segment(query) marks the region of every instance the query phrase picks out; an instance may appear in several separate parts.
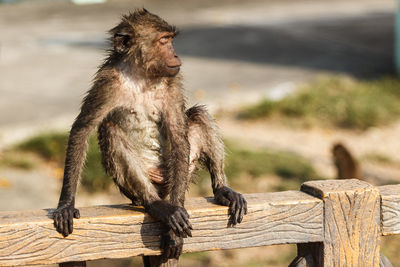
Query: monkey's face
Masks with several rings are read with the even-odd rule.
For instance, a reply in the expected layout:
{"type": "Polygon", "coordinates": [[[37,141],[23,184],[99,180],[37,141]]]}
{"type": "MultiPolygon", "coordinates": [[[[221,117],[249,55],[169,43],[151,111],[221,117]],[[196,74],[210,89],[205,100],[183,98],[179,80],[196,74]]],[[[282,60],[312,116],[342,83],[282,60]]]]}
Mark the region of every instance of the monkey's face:
{"type": "Polygon", "coordinates": [[[143,70],[147,77],[174,77],[179,73],[181,62],[173,47],[173,39],[176,34],[175,32],[151,32],[149,29],[146,33],[137,34],[140,36],[133,38],[134,34],[127,31],[115,33],[113,40],[115,53],[116,52],[133,63],[138,67],[143,70]]]}
{"type": "Polygon", "coordinates": [[[149,62],[147,70],[148,74],[159,77],[172,77],[178,74],[180,69],[181,63],[180,59],[176,53],[173,47],[173,40],[175,33],[168,32],[158,33],[155,39],[153,54],[152,58],[149,62]]]}
{"type": "Polygon", "coordinates": [[[137,74],[144,73],[148,78],[167,77],[174,77],[179,73],[181,62],[174,49],[172,42],[174,37],[177,33],[175,27],[170,25],[159,17],[151,13],[144,9],[140,9],[123,17],[121,23],[111,30],[113,46],[114,46],[113,52],[115,56],[125,62],[129,62],[133,64],[137,74]]]}

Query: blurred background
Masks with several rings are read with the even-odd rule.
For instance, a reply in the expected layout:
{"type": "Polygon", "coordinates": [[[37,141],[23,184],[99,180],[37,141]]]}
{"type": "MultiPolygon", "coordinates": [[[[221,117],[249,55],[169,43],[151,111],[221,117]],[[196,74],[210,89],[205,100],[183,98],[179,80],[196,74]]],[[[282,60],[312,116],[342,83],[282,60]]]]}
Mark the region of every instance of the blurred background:
{"type": "MultiPolygon", "coordinates": [[[[119,22],[120,16],[138,7],[144,7],[178,27],[181,33],[175,40],[175,47],[183,62],[182,70],[189,104],[206,104],[217,121],[227,146],[226,171],[232,188],[243,193],[265,192],[298,189],[304,180],[337,178],[337,171],[332,154],[333,144],[341,143],[349,150],[363,179],[375,185],[400,183],[400,80],[396,74],[395,59],[395,40],[396,2],[387,0],[219,0],[130,1],[126,0],[76,0],[30,1],[0,0],[0,211],[56,208],[62,180],[64,156],[68,132],[95,72],[105,56],[107,31],[119,22]]],[[[296,254],[296,245],[267,247],[186,254],[181,257],[180,266],[287,266],[296,254]]],[[[118,193],[102,169],[95,135],[91,137],[86,166],[79,189],[76,206],[83,206],[129,202],[118,193]]],[[[395,266],[400,266],[400,237],[384,237],[382,250],[395,266]]],[[[208,196],[212,193],[208,174],[200,171],[197,183],[191,186],[189,196],[208,196]]],[[[92,261],[87,266],[141,266],[140,256],[132,259],[92,261]]]]}

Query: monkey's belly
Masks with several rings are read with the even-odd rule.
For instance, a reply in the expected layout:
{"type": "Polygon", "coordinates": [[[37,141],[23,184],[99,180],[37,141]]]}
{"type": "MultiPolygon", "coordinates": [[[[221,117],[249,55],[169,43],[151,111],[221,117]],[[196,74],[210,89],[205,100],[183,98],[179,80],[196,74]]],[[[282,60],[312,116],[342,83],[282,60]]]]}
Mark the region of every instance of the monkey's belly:
{"type": "MultiPolygon", "coordinates": [[[[122,107],[119,107],[115,109],[108,115],[103,123],[108,129],[108,126],[124,133],[121,136],[127,144],[126,148],[132,152],[131,157],[135,157],[140,162],[139,166],[131,166],[134,168],[140,168],[147,173],[151,181],[155,183],[164,183],[165,181],[163,173],[162,148],[165,140],[161,135],[157,121],[157,118],[148,115],[148,112],[142,108],[130,109],[122,107]]],[[[107,129],[106,132],[110,132],[107,129]]]]}
{"type": "Polygon", "coordinates": [[[149,167],[158,167],[161,163],[161,137],[157,125],[154,123],[143,123],[140,128],[138,127],[133,127],[128,133],[130,141],[134,147],[136,147],[138,152],[141,156],[146,165],[149,165],[149,167]]]}

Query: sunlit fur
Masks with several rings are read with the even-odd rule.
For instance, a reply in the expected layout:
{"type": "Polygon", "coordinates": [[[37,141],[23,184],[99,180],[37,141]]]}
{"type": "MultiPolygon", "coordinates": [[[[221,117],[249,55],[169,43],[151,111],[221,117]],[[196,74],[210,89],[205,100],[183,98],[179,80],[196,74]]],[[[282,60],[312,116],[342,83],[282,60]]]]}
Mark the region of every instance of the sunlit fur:
{"type": "Polygon", "coordinates": [[[172,58],[172,62],[178,58],[174,52],[172,45],[163,48],[168,53],[160,53],[159,36],[166,32],[176,35],[176,29],[157,16],[150,13],[144,9],[139,9],[129,15],[123,16],[121,22],[110,31],[112,47],[108,56],[97,72],[92,86],[83,101],[81,111],[72,126],[67,147],[63,185],[58,207],[54,214],[56,229],[65,236],[72,233],[73,214],[78,212],[74,207],[76,189],[85,159],[89,134],[98,126],[98,135],[103,167],[112,176],[120,191],[135,204],[143,205],[149,214],[165,223],[171,229],[164,240],[175,240],[164,248],[168,257],[179,257],[182,250],[182,237],[190,236],[189,216],[184,208],[185,193],[192,176],[199,165],[205,165],[210,172],[216,201],[221,204],[231,206],[230,215],[232,224],[240,223],[247,210],[246,202],[243,197],[226,186],[226,179],[224,171],[224,146],[217,132],[217,127],[203,106],[197,106],[186,109],[181,79],[182,75],[164,70],[167,62],[172,58]],[[155,170],[161,180],[155,181],[150,174],[155,170]],[[174,221],[180,224],[184,230],[174,227],[174,221]],[[169,194],[169,200],[164,200],[169,194]]]}

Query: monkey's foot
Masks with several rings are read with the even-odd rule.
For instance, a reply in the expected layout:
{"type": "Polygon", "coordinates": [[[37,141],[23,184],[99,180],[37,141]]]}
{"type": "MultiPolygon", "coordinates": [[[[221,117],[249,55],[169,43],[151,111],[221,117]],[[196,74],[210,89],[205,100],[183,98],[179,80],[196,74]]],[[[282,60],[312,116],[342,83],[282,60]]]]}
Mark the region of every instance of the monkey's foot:
{"type": "Polygon", "coordinates": [[[56,228],[56,230],[60,233],[65,237],[72,233],[73,229],[73,218],[77,218],[78,219],[80,218],[80,214],[78,209],[77,209],[73,207],[75,206],[72,205],[68,206],[63,206],[56,209],[53,213],[54,224],[56,228]]]}
{"type": "Polygon", "coordinates": [[[225,206],[229,206],[229,213],[230,217],[229,219],[228,226],[233,226],[237,224],[237,223],[241,223],[244,215],[247,214],[247,202],[241,194],[236,192],[228,187],[224,186],[214,190],[214,197],[217,203],[225,206]]]}
{"type": "Polygon", "coordinates": [[[161,241],[161,248],[163,251],[162,257],[164,262],[165,262],[169,259],[173,258],[178,259],[179,257],[182,253],[183,244],[184,242],[182,237],[177,236],[174,232],[174,231],[170,230],[170,231],[163,235],[162,234],[161,241]]]}

